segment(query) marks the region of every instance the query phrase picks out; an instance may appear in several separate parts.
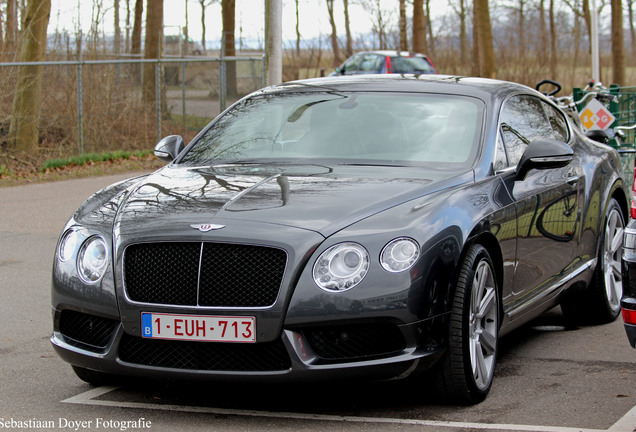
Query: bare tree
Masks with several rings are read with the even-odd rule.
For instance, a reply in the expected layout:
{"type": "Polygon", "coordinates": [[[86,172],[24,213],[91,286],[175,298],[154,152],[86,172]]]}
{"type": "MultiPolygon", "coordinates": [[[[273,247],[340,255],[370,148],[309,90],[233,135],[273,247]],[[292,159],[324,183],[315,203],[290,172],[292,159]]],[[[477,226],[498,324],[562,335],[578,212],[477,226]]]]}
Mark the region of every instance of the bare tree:
{"type": "Polygon", "coordinates": [[[613,84],[625,85],[625,55],[624,40],[622,0],[611,0],[612,44],[613,76],[613,84]]]}
{"type": "Polygon", "coordinates": [[[426,21],[424,13],[424,4],[423,0],[413,0],[413,15],[412,38],[413,51],[419,53],[428,53],[427,44],[426,21]]]}
{"type": "Polygon", "coordinates": [[[206,10],[207,6],[211,5],[216,0],[199,0],[199,4],[201,8],[201,16],[202,36],[201,43],[203,52],[206,52],[206,10]]]}
{"type": "MultiPolygon", "coordinates": [[[[20,67],[18,82],[15,91],[9,133],[9,144],[18,151],[27,154],[33,154],[38,146],[42,80],[43,67],[30,65],[20,67]]],[[[47,31],[51,7],[51,0],[29,0],[26,9],[24,19],[25,34],[22,43],[20,62],[36,62],[45,60],[47,39],[47,31]]]]}
{"type": "Polygon", "coordinates": [[[143,4],[143,0],[136,0],[135,3],[134,20],[132,36],[131,49],[131,54],[141,54],[141,38],[142,28],[143,10],[144,8],[143,4]]]}
{"type": "Polygon", "coordinates": [[[343,0],[344,13],[345,25],[346,43],[345,52],[347,57],[353,55],[353,46],[351,30],[350,25],[349,4],[349,0],[343,0]]]}
{"type": "Polygon", "coordinates": [[[119,13],[120,9],[120,4],[119,0],[114,0],[114,32],[115,30],[114,39],[114,52],[117,56],[120,52],[121,38],[120,17],[119,13]]]}
{"type": "Polygon", "coordinates": [[[399,0],[399,51],[408,51],[407,29],[406,4],[405,0],[399,0]]]}
{"type": "Polygon", "coordinates": [[[126,24],[125,29],[125,33],[124,52],[129,53],[130,51],[130,21],[131,15],[130,0],[126,0],[126,18],[125,22],[126,24]]]}
{"type": "Polygon", "coordinates": [[[331,32],[330,38],[333,55],[333,66],[336,67],[340,64],[340,56],[337,36],[337,32],[334,14],[334,0],[326,0],[326,3],[330,20],[331,32]]]}
{"type": "MultiPolygon", "coordinates": [[[[222,7],[223,41],[223,51],[225,56],[230,56],[232,57],[236,55],[235,40],[235,0],[222,0],[221,3],[222,7]]],[[[232,97],[238,94],[236,75],[236,62],[227,62],[226,74],[227,95],[232,97]]]]}
{"type": "Polygon", "coordinates": [[[490,16],[489,5],[488,0],[474,0],[474,24],[477,29],[477,34],[478,38],[475,44],[477,46],[479,61],[479,75],[485,77],[492,78],[496,78],[496,67],[494,61],[494,46],[490,16]]]}
{"type": "MultiPolygon", "coordinates": [[[[163,35],[163,0],[147,0],[146,10],[146,31],[144,49],[144,59],[158,59],[161,55],[161,42],[163,35]]],[[[155,75],[156,68],[154,63],[145,63],[143,70],[143,100],[145,105],[149,107],[154,107],[156,103],[156,80],[161,78],[155,75]]]]}
{"type": "Polygon", "coordinates": [[[554,0],[550,0],[549,10],[550,34],[550,73],[552,77],[557,77],[557,43],[556,26],[555,15],[554,0]]]}
{"type": "Polygon", "coordinates": [[[636,17],[634,13],[634,0],[627,0],[627,6],[629,22],[630,36],[632,57],[636,57],[636,34],[635,21],[636,17]]]}
{"type": "Polygon", "coordinates": [[[466,24],[468,12],[466,4],[466,0],[458,0],[456,4],[449,3],[452,9],[453,9],[459,20],[459,34],[460,56],[461,64],[465,64],[467,60],[468,56],[468,39],[467,35],[466,24]]]}
{"type": "Polygon", "coordinates": [[[17,32],[18,28],[17,15],[17,7],[16,0],[7,0],[6,12],[5,37],[5,52],[15,52],[17,45],[17,32]]]}

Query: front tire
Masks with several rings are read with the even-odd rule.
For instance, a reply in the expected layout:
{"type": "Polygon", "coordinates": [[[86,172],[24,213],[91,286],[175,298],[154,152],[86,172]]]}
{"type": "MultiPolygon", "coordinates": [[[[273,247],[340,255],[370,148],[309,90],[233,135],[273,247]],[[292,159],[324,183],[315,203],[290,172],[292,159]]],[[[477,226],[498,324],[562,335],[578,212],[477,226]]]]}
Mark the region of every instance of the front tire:
{"type": "Polygon", "coordinates": [[[436,377],[439,391],[454,403],[474,404],[483,401],[491,389],[497,357],[499,322],[499,295],[494,267],[488,251],[482,245],[473,245],[469,249],[462,263],[456,286],[450,317],[448,346],[448,352],[442,360],[436,377]]]}

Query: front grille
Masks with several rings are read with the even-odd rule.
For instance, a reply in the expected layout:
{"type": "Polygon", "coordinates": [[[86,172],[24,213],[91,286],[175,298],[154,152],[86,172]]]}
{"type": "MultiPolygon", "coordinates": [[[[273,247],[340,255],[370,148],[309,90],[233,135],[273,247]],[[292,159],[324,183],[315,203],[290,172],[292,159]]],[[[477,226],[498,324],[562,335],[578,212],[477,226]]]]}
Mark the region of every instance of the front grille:
{"type": "Polygon", "coordinates": [[[256,372],[279,371],[291,368],[291,362],[281,339],[273,342],[249,344],[239,343],[221,343],[146,339],[124,334],[120,345],[119,356],[122,361],[130,363],[158,367],[181,369],[215,371],[256,372]]]}
{"type": "Polygon", "coordinates": [[[91,349],[85,345],[101,350],[106,347],[113,335],[117,321],[105,318],[95,316],[71,310],[62,310],[60,317],[59,328],[60,332],[68,342],[74,345],[82,344],[82,348],[91,349]]]}
{"type": "Polygon", "coordinates": [[[406,343],[399,329],[395,325],[384,323],[370,323],[345,326],[322,327],[308,328],[301,330],[303,334],[316,354],[323,360],[332,361],[357,361],[395,353],[405,349],[406,343]]]}
{"type": "Polygon", "coordinates": [[[160,243],[136,244],[128,246],[124,255],[124,284],[128,297],[134,301],[144,303],[196,306],[223,307],[262,307],[271,306],[276,301],[285,269],[287,257],[283,250],[260,246],[214,243],[200,243],[160,243]]]}

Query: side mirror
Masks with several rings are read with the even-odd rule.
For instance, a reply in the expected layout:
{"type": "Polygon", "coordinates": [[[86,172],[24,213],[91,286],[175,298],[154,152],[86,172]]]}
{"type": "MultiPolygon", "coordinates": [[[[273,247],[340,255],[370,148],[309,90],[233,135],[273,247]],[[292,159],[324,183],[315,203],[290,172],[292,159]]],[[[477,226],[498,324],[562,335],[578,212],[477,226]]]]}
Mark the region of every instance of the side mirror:
{"type": "Polygon", "coordinates": [[[172,162],[185,147],[185,145],[182,137],[178,135],[170,135],[160,140],[157,144],[154,149],[154,155],[160,160],[168,162],[172,162]]]}
{"type": "Polygon", "coordinates": [[[530,169],[547,169],[563,167],[569,164],[573,158],[573,150],[566,143],[556,140],[535,140],[530,143],[523,154],[517,166],[516,175],[519,180],[523,180],[530,169]]]}

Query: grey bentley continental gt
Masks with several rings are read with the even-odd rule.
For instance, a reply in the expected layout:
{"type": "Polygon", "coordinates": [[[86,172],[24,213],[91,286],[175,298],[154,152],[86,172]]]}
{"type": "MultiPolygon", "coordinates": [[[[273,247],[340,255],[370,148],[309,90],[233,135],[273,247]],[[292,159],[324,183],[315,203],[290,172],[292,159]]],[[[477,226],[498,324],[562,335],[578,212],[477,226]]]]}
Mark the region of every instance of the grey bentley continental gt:
{"type": "Polygon", "coordinates": [[[502,81],[439,75],[369,75],[297,81],[266,88],[242,99],[212,121],[186,146],[180,136],[169,136],[158,143],[154,154],[170,163],[154,173],[116,183],[94,194],[74,213],[61,234],[55,256],[52,281],[53,347],[83,380],[96,384],[118,376],[207,380],[383,379],[413,377],[430,379],[442,395],[455,402],[477,403],[486,397],[492,385],[500,337],[559,304],[568,318],[609,322],[620,313],[622,232],[628,215],[627,193],[616,151],[585,137],[550,99],[525,86],[502,81]]]}

